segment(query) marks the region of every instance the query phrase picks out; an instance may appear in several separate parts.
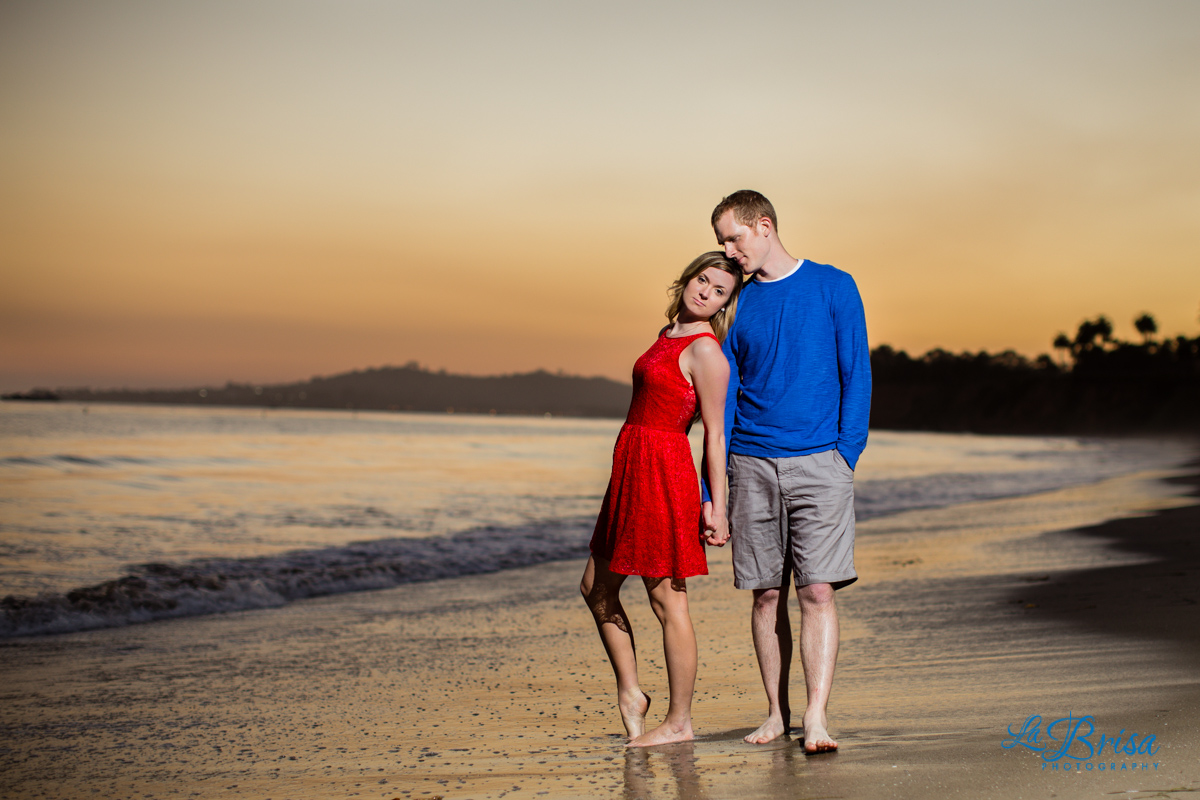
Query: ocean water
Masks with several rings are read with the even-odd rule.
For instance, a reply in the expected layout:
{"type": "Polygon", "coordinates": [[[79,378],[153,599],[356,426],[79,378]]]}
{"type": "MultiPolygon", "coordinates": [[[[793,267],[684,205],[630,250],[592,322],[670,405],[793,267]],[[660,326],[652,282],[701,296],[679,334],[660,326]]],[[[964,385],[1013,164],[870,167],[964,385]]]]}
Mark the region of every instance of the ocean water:
{"type": "MultiPolygon", "coordinates": [[[[303,597],[384,587],[586,555],[591,527],[606,485],[618,420],[360,412],[60,404],[1,403],[0,422],[0,636],[59,632],[197,614],[278,605],[303,597]]],[[[1191,455],[1185,445],[1164,440],[978,436],[874,431],[855,475],[859,519],[910,509],[1034,493],[1137,471],[1176,466],[1191,455]]],[[[698,453],[701,435],[695,430],[692,449],[698,453]]]]}

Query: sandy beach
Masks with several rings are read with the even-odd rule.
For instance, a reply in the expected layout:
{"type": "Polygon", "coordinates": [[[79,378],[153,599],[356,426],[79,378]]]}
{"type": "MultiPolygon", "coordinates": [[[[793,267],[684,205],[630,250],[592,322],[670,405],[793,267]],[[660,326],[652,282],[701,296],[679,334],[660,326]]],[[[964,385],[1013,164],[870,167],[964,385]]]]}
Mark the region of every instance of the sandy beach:
{"type": "MultiPolygon", "coordinates": [[[[732,588],[728,551],[709,549],[711,576],[689,582],[700,652],[693,744],[626,751],[611,696],[611,673],[577,590],[582,561],[557,562],[511,571],[303,601],[286,607],[57,636],[11,640],[1,644],[0,795],[7,798],[496,798],[500,797],[755,798],[1060,798],[1200,796],[1200,509],[1195,466],[1181,473],[1144,473],[1039,495],[901,513],[861,524],[857,552],[860,582],[839,593],[843,642],[830,714],[840,753],[806,758],[794,737],[756,748],[740,741],[766,710],[748,631],[749,596],[732,588]],[[1035,714],[1044,722],[1092,716],[1095,735],[1154,737],[1155,753],[1048,762],[1027,748],[1001,746],[1035,714]]],[[[626,588],[653,718],[666,710],[666,686],[659,629],[633,581],[626,588]]],[[[797,664],[793,697],[804,696],[797,664]]]]}

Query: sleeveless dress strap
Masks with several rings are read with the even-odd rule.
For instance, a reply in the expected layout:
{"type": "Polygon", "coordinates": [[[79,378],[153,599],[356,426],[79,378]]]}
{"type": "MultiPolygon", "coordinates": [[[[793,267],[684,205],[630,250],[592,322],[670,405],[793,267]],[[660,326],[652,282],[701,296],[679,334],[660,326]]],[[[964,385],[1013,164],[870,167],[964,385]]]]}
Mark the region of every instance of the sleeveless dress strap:
{"type": "Polygon", "coordinates": [[[714,334],[707,332],[703,332],[682,337],[669,337],[665,335],[665,330],[660,334],[660,338],[664,338],[671,342],[685,342],[689,344],[695,340],[702,337],[710,337],[720,345],[721,343],[714,334]]]}
{"type": "Polygon", "coordinates": [[[671,340],[674,341],[686,342],[688,346],[697,339],[704,337],[712,338],[715,341],[720,345],[721,343],[714,334],[707,332],[703,332],[671,340]]]}

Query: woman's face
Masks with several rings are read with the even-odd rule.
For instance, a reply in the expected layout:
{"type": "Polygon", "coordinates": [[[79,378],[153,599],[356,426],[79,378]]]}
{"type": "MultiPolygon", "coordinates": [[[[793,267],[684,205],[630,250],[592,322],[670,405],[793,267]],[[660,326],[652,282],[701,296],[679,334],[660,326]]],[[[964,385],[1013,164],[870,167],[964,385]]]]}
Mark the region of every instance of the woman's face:
{"type": "Polygon", "coordinates": [[[708,320],[725,306],[738,280],[732,275],[716,267],[709,267],[692,278],[685,287],[682,295],[683,305],[681,316],[686,312],[687,316],[708,320]]]}

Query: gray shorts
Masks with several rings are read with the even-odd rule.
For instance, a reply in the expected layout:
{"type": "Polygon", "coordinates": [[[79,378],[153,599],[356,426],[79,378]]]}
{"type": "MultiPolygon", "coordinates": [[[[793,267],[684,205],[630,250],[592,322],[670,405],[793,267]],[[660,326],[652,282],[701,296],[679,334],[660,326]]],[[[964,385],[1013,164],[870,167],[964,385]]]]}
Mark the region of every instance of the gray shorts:
{"type": "Polygon", "coordinates": [[[827,582],[839,588],[857,580],[853,559],[855,523],[853,503],[853,472],[837,450],[831,450],[797,457],[761,458],[732,453],[729,458],[729,515],[735,586],[741,589],[761,589],[782,587],[789,554],[797,586],[827,582]]]}

